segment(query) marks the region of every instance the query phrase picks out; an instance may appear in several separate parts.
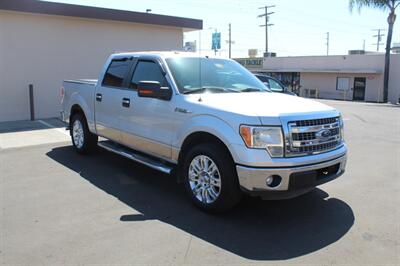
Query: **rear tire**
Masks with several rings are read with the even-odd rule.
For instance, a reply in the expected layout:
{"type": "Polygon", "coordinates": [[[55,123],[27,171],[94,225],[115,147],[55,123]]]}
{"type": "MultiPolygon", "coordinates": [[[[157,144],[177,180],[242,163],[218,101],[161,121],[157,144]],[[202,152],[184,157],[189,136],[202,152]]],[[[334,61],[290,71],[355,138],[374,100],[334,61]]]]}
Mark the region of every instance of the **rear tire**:
{"type": "Polygon", "coordinates": [[[184,160],[184,164],[182,168],[182,175],[187,193],[195,205],[206,212],[223,212],[231,209],[236,206],[242,197],[242,193],[239,187],[237,175],[234,163],[228,151],[218,143],[203,143],[194,147],[187,152],[184,160]]]}
{"type": "Polygon", "coordinates": [[[73,115],[71,120],[70,133],[73,145],[76,151],[81,154],[87,154],[94,150],[97,144],[98,136],[90,132],[88,128],[87,122],[84,115],[80,113],[73,115]]]}

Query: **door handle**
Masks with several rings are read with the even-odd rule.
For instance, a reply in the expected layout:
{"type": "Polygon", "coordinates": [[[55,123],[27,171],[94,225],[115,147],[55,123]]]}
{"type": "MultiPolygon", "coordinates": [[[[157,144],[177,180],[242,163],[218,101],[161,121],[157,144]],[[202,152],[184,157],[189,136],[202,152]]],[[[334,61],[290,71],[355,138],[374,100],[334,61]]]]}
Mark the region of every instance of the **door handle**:
{"type": "Polygon", "coordinates": [[[96,95],[96,101],[101,102],[102,100],[102,94],[98,93],[96,95]]]}
{"type": "Polygon", "coordinates": [[[123,98],[122,101],[122,106],[125,107],[130,107],[130,99],[128,98],[123,98]]]}

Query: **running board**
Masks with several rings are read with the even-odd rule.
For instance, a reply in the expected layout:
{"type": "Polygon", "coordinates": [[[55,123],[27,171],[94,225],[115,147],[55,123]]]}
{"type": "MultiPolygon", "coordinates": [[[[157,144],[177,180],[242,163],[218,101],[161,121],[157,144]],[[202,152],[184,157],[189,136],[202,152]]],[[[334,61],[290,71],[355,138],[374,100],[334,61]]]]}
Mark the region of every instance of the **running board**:
{"type": "Polygon", "coordinates": [[[171,174],[173,167],[169,166],[162,162],[140,153],[127,147],[121,145],[113,142],[111,141],[100,141],[97,145],[107,150],[125,157],[134,161],[138,162],[147,166],[151,168],[167,174],[171,174]]]}

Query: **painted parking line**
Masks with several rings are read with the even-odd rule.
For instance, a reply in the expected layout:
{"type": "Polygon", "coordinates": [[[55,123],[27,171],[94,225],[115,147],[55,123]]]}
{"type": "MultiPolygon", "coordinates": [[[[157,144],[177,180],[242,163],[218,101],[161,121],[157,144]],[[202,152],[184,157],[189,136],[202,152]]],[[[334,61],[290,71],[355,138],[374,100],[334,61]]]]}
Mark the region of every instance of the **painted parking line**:
{"type": "Polygon", "coordinates": [[[70,136],[69,131],[66,130],[61,128],[58,128],[42,120],[38,120],[38,122],[50,128],[55,129],[55,130],[64,134],[68,136],[70,136]]]}
{"type": "Polygon", "coordinates": [[[10,124],[2,124],[4,132],[0,133],[0,150],[3,150],[13,148],[17,148],[40,145],[54,143],[68,142],[70,139],[69,132],[64,130],[61,123],[60,126],[54,126],[48,122],[41,120],[37,120],[35,121],[21,121],[10,124]]]}

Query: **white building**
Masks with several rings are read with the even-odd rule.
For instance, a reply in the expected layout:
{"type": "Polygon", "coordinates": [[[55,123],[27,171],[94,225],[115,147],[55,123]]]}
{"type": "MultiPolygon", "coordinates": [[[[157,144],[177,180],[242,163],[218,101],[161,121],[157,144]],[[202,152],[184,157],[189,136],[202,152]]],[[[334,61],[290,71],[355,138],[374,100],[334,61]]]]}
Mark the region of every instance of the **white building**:
{"type": "MultiPolygon", "coordinates": [[[[309,90],[317,90],[319,98],[353,100],[377,102],[382,102],[383,98],[383,90],[384,54],[366,54],[362,55],[322,56],[280,57],[276,57],[249,59],[237,59],[251,71],[265,73],[275,76],[287,84],[299,83],[301,87],[301,92],[309,90]]],[[[393,103],[398,103],[400,96],[400,54],[392,54],[391,59],[388,100],[393,103]]]]}
{"type": "Polygon", "coordinates": [[[0,0],[0,121],[19,120],[30,119],[30,105],[28,89],[30,83],[34,88],[34,94],[35,118],[58,117],[60,106],[59,92],[63,79],[86,78],[96,78],[103,64],[108,56],[115,51],[172,50],[183,50],[183,32],[202,29],[202,21],[193,19],[101,8],[28,0],[0,0]]]}

